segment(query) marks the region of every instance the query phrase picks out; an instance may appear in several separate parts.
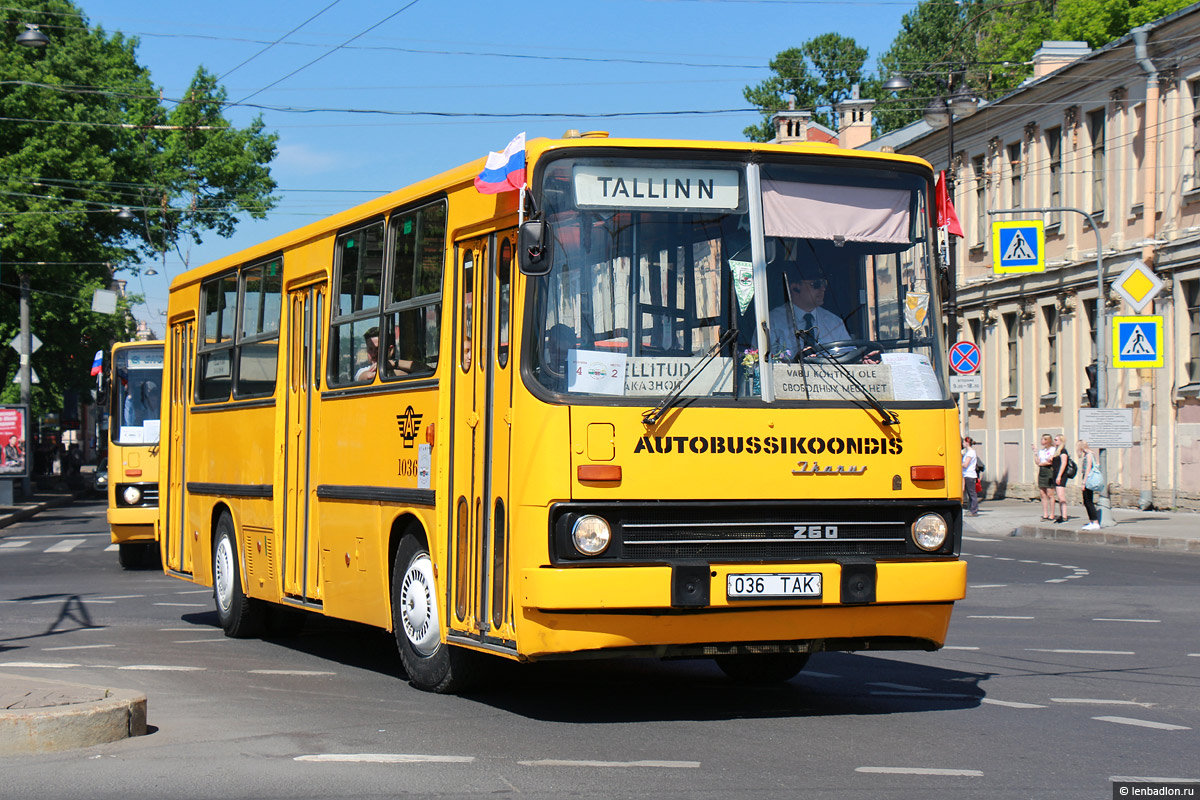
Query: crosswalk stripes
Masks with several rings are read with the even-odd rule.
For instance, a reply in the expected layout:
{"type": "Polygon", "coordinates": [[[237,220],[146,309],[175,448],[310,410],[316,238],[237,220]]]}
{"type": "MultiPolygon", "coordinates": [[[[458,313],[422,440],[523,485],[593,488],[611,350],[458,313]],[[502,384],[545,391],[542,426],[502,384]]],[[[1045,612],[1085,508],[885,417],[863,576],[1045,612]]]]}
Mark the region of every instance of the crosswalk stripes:
{"type": "Polygon", "coordinates": [[[87,552],[93,552],[97,549],[107,552],[116,552],[119,548],[118,544],[111,543],[108,533],[103,533],[56,537],[33,537],[21,539],[0,540],[0,554],[17,552],[57,554],[87,552]]]}

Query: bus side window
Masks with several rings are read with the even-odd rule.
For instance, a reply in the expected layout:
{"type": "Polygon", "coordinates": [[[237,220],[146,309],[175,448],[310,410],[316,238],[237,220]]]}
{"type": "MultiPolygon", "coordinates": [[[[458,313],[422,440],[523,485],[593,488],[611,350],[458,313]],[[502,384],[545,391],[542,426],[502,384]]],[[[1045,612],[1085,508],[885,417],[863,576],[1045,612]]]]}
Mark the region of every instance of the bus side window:
{"type": "Polygon", "coordinates": [[[330,386],[354,383],[369,383],[375,379],[377,350],[369,346],[371,340],[367,335],[373,327],[378,339],[379,309],[382,284],[384,223],[379,221],[338,235],[335,247],[335,266],[337,273],[338,296],[335,304],[331,302],[331,330],[329,340],[329,357],[328,382],[330,386]]]}
{"type": "Polygon", "coordinates": [[[232,357],[235,313],[237,305],[238,283],[237,274],[231,273],[205,284],[202,290],[202,313],[203,329],[197,352],[197,365],[196,402],[220,402],[230,399],[232,384],[232,357]]]}
{"type": "Polygon", "coordinates": [[[460,358],[460,366],[464,372],[469,370],[471,364],[472,352],[473,312],[473,294],[474,278],[473,274],[474,258],[474,251],[467,251],[463,257],[463,276],[462,289],[463,293],[462,324],[462,338],[460,358]]]}
{"type": "Polygon", "coordinates": [[[383,373],[386,379],[433,374],[438,363],[441,314],[441,290],[445,249],[446,215],[445,200],[427,206],[392,217],[390,225],[391,245],[394,253],[390,297],[385,322],[385,351],[381,358],[383,373]]]}

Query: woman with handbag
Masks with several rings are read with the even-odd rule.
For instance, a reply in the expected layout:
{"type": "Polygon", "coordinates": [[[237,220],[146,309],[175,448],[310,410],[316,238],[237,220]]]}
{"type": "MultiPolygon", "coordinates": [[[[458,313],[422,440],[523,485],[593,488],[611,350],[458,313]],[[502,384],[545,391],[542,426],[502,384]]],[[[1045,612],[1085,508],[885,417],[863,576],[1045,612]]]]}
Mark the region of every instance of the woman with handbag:
{"type": "Polygon", "coordinates": [[[1104,480],[1094,453],[1090,449],[1086,440],[1078,440],[1077,445],[1077,453],[1084,486],[1082,493],[1083,503],[1088,514],[1089,522],[1080,529],[1087,531],[1100,529],[1099,516],[1094,501],[1094,492],[1099,491],[1103,488],[1104,480]]]}
{"type": "Polygon", "coordinates": [[[1054,454],[1053,439],[1050,434],[1043,434],[1041,438],[1041,447],[1033,446],[1035,462],[1038,468],[1038,485],[1042,507],[1042,521],[1051,521],[1054,502],[1053,471],[1054,454]]]}

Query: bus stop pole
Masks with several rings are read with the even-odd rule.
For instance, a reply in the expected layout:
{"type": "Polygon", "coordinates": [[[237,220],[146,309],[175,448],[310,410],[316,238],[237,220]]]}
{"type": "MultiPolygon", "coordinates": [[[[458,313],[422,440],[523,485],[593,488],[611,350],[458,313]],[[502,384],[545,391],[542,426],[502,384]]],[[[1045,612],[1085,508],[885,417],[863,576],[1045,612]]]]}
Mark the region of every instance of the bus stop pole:
{"type": "MultiPolygon", "coordinates": [[[[1096,326],[1094,339],[1097,367],[1096,374],[1097,408],[1104,408],[1106,404],[1107,363],[1104,346],[1107,327],[1105,323],[1105,277],[1101,236],[1097,225],[1091,214],[1075,207],[1038,207],[1006,210],[987,210],[989,216],[1000,214],[1014,215],[1027,214],[1042,214],[1056,212],[1070,212],[1083,215],[1096,237],[1097,295],[1095,303],[1096,326]]],[[[1096,499],[1098,522],[1102,528],[1110,526],[1112,522],[1107,463],[1107,453],[1105,448],[1099,448],[1099,465],[1104,478],[1104,484],[1096,499]]]]}

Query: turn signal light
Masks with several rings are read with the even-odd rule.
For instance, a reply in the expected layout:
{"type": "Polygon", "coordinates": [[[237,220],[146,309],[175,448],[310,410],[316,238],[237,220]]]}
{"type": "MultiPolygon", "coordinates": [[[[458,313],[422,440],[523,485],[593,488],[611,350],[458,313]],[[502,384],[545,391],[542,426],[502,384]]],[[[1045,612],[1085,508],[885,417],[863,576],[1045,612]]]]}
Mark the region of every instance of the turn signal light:
{"type": "Polygon", "coordinates": [[[945,470],[944,465],[923,465],[910,467],[910,477],[912,481],[941,481],[945,479],[945,470]]]}
{"type": "Polygon", "coordinates": [[[138,477],[142,475],[142,470],[139,468],[130,468],[125,470],[125,474],[130,477],[138,477]]]}
{"type": "Polygon", "coordinates": [[[580,481],[603,482],[620,482],[622,478],[622,473],[620,465],[594,465],[580,465],[577,469],[577,476],[580,481]]]}

